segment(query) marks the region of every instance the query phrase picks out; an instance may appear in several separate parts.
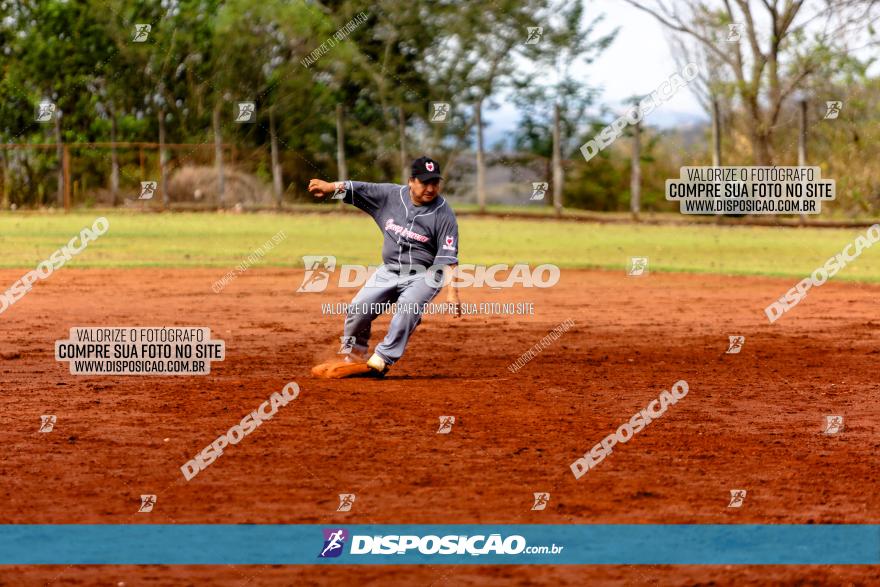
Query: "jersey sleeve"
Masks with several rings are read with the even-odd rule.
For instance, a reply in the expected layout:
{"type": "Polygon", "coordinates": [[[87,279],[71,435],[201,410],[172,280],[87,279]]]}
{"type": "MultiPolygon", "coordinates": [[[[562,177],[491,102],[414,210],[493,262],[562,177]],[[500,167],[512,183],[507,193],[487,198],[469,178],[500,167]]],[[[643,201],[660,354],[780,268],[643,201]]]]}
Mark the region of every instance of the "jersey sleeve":
{"type": "Polygon", "coordinates": [[[437,252],[434,261],[434,265],[451,265],[458,264],[458,255],[459,239],[457,219],[451,211],[439,219],[437,226],[437,252]]]}
{"type": "Polygon", "coordinates": [[[390,196],[399,192],[400,186],[393,184],[383,184],[354,181],[337,182],[341,183],[345,192],[343,202],[353,205],[374,217],[380,212],[390,196]]]}

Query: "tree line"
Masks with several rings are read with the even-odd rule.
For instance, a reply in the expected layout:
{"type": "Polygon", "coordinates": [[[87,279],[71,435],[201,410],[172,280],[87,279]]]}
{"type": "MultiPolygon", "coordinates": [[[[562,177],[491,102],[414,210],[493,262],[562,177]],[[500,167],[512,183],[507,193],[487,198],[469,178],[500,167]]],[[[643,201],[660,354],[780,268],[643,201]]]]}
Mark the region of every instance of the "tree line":
{"type": "MultiPolygon", "coordinates": [[[[451,178],[464,158],[474,158],[476,201],[484,207],[489,164],[519,166],[539,161],[539,171],[527,178],[548,183],[548,204],[624,211],[635,188],[632,176],[638,170],[642,207],[664,210],[663,181],[684,164],[708,164],[723,148],[725,164],[786,164],[796,153],[798,96],[810,95],[810,164],[823,164],[848,175],[847,207],[856,212],[873,212],[880,201],[876,171],[847,169],[842,163],[876,155],[878,80],[870,74],[873,61],[850,44],[857,38],[869,39],[875,1],[827,0],[811,8],[804,0],[629,2],[667,27],[682,59],[702,65],[698,89],[718,140],[711,141],[711,125],[686,132],[642,126],[636,158],[625,138],[587,163],[577,149],[619,114],[599,104],[601,82],[583,75],[614,41],[619,23],[607,23],[592,2],[539,0],[373,2],[285,0],[164,0],[150,4],[127,0],[1,0],[0,142],[55,144],[57,148],[0,151],[4,173],[4,205],[60,204],[62,144],[137,142],[156,143],[160,186],[168,184],[170,144],[191,144],[214,148],[206,163],[215,169],[213,197],[220,207],[235,201],[227,182],[231,165],[227,145],[266,154],[253,170],[269,184],[276,203],[303,198],[301,187],[309,177],[404,180],[411,158],[431,152],[451,178]],[[522,115],[517,128],[504,146],[485,144],[485,118],[502,101],[512,101],[522,115]],[[845,105],[834,125],[821,118],[829,96],[840,96],[845,105]],[[39,103],[51,102],[55,110],[48,122],[36,122],[39,103]],[[739,43],[728,41],[731,24],[741,25],[739,43]]],[[[139,180],[138,171],[111,145],[77,166],[75,175],[92,174],[119,201],[120,182],[139,180]]],[[[198,159],[185,150],[172,153],[184,163],[198,159]]]]}

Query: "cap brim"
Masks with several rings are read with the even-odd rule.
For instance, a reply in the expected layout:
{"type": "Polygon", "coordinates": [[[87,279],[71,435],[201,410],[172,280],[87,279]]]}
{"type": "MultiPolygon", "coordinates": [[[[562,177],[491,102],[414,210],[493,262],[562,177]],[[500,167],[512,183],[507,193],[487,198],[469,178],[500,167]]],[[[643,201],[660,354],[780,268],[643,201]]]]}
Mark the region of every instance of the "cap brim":
{"type": "Polygon", "coordinates": [[[435,179],[443,179],[441,175],[437,173],[433,172],[431,173],[426,173],[414,177],[422,182],[424,182],[435,179]]]}

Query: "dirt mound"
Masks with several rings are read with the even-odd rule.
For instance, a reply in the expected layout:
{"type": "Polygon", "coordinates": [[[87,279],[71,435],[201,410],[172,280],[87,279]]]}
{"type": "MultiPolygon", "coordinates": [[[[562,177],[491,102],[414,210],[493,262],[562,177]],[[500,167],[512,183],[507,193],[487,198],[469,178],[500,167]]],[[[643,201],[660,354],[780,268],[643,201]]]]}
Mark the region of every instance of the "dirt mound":
{"type": "MultiPolygon", "coordinates": [[[[213,205],[219,204],[217,174],[214,166],[185,166],[173,172],[169,179],[168,189],[170,200],[174,202],[203,203],[213,205]]],[[[229,206],[237,204],[248,205],[267,205],[272,203],[271,187],[255,176],[234,168],[225,167],[223,175],[225,183],[225,204],[229,206]]]]}

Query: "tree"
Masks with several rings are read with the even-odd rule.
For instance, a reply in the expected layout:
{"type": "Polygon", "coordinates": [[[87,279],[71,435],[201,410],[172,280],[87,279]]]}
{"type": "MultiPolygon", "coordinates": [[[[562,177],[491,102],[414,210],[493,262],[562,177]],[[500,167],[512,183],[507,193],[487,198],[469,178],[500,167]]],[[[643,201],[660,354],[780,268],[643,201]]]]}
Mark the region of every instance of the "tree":
{"type": "Polygon", "coordinates": [[[553,185],[553,201],[557,214],[561,213],[564,178],[561,160],[575,150],[574,140],[578,140],[587,109],[592,104],[597,92],[571,73],[574,66],[585,67],[597,58],[610,46],[617,34],[617,29],[596,38],[597,28],[605,19],[601,14],[586,23],[583,1],[577,0],[558,7],[548,21],[542,40],[548,48],[540,51],[535,44],[529,55],[539,72],[552,71],[552,76],[519,77],[516,84],[518,91],[515,101],[524,113],[516,139],[516,146],[541,155],[553,164],[545,179],[553,185]]]}
{"type": "MultiPolygon", "coordinates": [[[[33,113],[35,105],[44,99],[52,101],[56,107],[51,128],[56,147],[57,187],[56,205],[62,205],[65,188],[62,161],[62,146],[65,140],[73,141],[82,140],[81,129],[88,129],[94,114],[93,97],[87,90],[95,69],[111,60],[113,53],[113,44],[109,41],[101,24],[93,18],[89,6],[83,3],[48,0],[40,3],[30,2],[15,2],[4,26],[10,26],[16,33],[6,38],[10,42],[4,49],[12,70],[7,88],[30,102],[27,112],[33,113]]],[[[29,128],[22,128],[16,135],[28,134],[29,128]]],[[[31,125],[36,126],[31,113],[31,125]]]]}
{"type": "Polygon", "coordinates": [[[747,121],[747,127],[755,165],[767,165],[773,162],[772,144],[784,103],[811,76],[823,71],[832,71],[835,59],[855,49],[851,44],[863,41],[874,34],[872,25],[880,18],[880,3],[876,0],[824,0],[820,2],[801,0],[682,0],[669,4],[666,0],[626,0],[630,5],[651,15],[669,29],[696,41],[733,80],[736,95],[747,121]]]}
{"type": "Polygon", "coordinates": [[[221,117],[233,115],[234,101],[249,99],[256,102],[257,124],[232,125],[236,132],[228,133],[233,137],[245,134],[251,141],[264,144],[268,138],[270,153],[270,168],[275,205],[281,207],[283,192],[283,177],[280,159],[280,131],[278,111],[298,112],[297,102],[315,96],[309,75],[299,61],[308,53],[311,42],[331,29],[330,19],[315,9],[298,2],[293,3],[277,0],[255,3],[244,0],[228,0],[217,15],[216,35],[213,46],[213,63],[214,81],[211,97],[214,103],[213,127],[217,154],[218,180],[222,184],[222,153],[219,146],[222,129],[221,117]]]}
{"type": "Polygon", "coordinates": [[[441,33],[434,49],[426,53],[424,60],[416,66],[431,83],[433,101],[450,102],[456,114],[445,124],[434,124],[431,145],[435,150],[446,145],[444,170],[448,174],[457,154],[468,144],[471,131],[476,129],[477,161],[477,195],[481,210],[485,208],[486,200],[485,188],[481,180],[485,175],[485,163],[482,135],[482,113],[486,105],[491,105],[491,98],[503,88],[509,85],[525,50],[529,27],[547,19],[549,4],[547,0],[506,0],[502,1],[476,1],[447,7],[436,14],[436,27],[441,33]],[[465,112],[474,112],[469,118],[465,112]]]}

